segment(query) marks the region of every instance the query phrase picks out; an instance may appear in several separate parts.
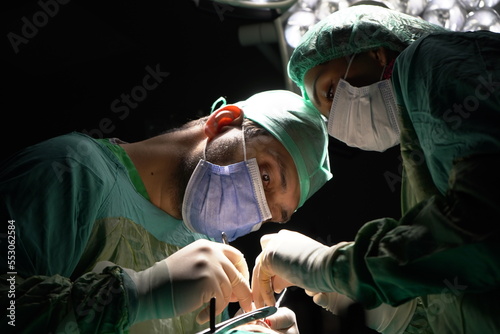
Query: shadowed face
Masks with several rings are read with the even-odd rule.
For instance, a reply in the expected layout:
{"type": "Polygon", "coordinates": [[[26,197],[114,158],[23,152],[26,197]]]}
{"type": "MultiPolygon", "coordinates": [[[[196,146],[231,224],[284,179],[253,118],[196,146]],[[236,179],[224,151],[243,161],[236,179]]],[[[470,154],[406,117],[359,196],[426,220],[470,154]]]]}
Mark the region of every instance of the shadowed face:
{"type": "Polygon", "coordinates": [[[338,83],[341,78],[345,80],[355,87],[361,87],[369,85],[379,81],[384,67],[380,63],[374,56],[375,52],[366,52],[364,53],[356,54],[346,75],[348,64],[350,58],[345,57],[333,59],[329,61],[311,68],[304,77],[304,85],[306,92],[314,106],[326,117],[329,117],[332,102],[338,83]]]}
{"type": "MultiPolygon", "coordinates": [[[[267,203],[272,214],[271,222],[277,222],[284,223],[288,221],[297,208],[300,198],[300,186],[298,174],[293,158],[280,141],[270,135],[258,135],[245,139],[247,160],[256,158],[260,173],[262,182],[266,197],[267,203]]],[[[224,165],[240,162],[244,160],[243,150],[243,146],[240,129],[232,129],[222,136],[211,141],[207,147],[207,160],[213,163],[224,165]]]]}

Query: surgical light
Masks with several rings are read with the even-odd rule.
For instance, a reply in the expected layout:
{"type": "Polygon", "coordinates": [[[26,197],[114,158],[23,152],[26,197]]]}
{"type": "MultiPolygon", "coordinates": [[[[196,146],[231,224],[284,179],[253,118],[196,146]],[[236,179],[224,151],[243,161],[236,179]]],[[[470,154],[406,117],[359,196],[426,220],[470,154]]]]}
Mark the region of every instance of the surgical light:
{"type": "Polygon", "coordinates": [[[414,16],[419,17],[431,22],[455,31],[464,31],[487,30],[499,32],[500,26],[500,17],[498,10],[500,0],[378,0],[370,1],[348,0],[297,0],[297,3],[288,9],[289,14],[284,23],[285,39],[287,43],[291,48],[295,47],[302,36],[311,26],[328,15],[340,9],[362,3],[379,5],[414,16]]]}
{"type": "Polygon", "coordinates": [[[316,23],[332,13],[351,6],[362,4],[368,4],[382,6],[417,17],[442,26],[455,31],[466,31],[489,30],[495,32],[500,32],[500,0],[205,0],[229,6],[233,9],[247,9],[255,11],[248,14],[249,18],[253,16],[256,21],[254,24],[244,25],[239,28],[239,34],[240,43],[245,46],[255,45],[274,63],[280,63],[287,88],[299,94],[300,92],[287,75],[286,65],[293,50],[298,44],[303,35],[316,23]],[[266,44],[278,42],[279,52],[279,57],[275,56],[266,44]],[[261,20],[263,16],[255,14],[266,10],[274,12],[270,17],[272,21],[261,20]]]}

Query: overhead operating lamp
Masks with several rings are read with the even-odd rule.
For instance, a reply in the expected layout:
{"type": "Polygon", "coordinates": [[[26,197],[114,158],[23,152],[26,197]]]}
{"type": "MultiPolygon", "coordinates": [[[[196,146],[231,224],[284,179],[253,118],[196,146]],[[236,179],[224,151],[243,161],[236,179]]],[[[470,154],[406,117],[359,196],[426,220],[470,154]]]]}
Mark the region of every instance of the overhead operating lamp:
{"type": "Polygon", "coordinates": [[[253,24],[241,26],[239,30],[239,39],[242,46],[253,45],[259,47],[270,60],[280,63],[284,76],[287,89],[300,93],[290,80],[286,74],[286,65],[293,49],[297,46],[301,38],[310,27],[328,15],[340,9],[361,4],[369,4],[382,6],[418,17],[451,30],[458,31],[467,31],[488,30],[500,33],[500,0],[212,0],[213,2],[237,8],[244,8],[258,10],[274,10],[274,17],[270,20],[257,22],[253,24]],[[265,46],[271,43],[278,43],[280,56],[274,57],[265,46]]]}

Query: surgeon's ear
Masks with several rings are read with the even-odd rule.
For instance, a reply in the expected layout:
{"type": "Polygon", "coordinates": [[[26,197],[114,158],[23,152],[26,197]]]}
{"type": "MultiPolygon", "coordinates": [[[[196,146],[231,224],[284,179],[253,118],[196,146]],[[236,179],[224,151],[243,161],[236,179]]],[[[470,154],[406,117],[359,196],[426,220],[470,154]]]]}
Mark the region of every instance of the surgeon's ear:
{"type": "Polygon", "coordinates": [[[392,51],[383,47],[379,47],[379,48],[372,50],[368,51],[368,53],[372,58],[378,62],[380,66],[386,66],[392,60],[394,56],[392,51]]]}
{"type": "Polygon", "coordinates": [[[207,120],[205,124],[204,131],[209,140],[213,139],[217,135],[224,131],[224,128],[228,126],[241,126],[244,116],[242,109],[234,105],[227,105],[217,110],[210,115],[207,120]]]}

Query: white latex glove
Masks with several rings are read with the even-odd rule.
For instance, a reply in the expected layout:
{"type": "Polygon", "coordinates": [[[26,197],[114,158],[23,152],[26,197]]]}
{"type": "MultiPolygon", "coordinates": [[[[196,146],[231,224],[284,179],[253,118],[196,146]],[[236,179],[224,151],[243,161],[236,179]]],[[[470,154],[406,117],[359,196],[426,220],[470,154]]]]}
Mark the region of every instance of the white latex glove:
{"type": "MultiPolygon", "coordinates": [[[[252,296],[249,284],[249,273],[247,264],[242,253],[235,248],[231,246],[205,240],[198,240],[181,249],[162,261],[158,262],[148,269],[138,272],[127,268],[123,268],[133,281],[137,290],[138,300],[138,310],[134,323],[150,319],[167,318],[184,314],[195,310],[211,300],[212,296],[216,298],[216,314],[220,314],[230,301],[239,301],[241,308],[247,312],[252,310],[252,296]]],[[[199,324],[209,321],[209,304],[198,315],[196,319],[199,324]]],[[[93,271],[98,271],[110,263],[98,264],[93,271]]]]}
{"type": "MultiPolygon", "coordinates": [[[[386,304],[382,304],[378,307],[370,310],[365,310],[365,325],[370,328],[380,333],[387,334],[398,334],[404,332],[412,318],[416,307],[416,300],[412,300],[396,307],[386,304]]],[[[346,296],[335,292],[321,293],[306,290],[306,294],[312,297],[314,302],[325,309],[336,315],[340,315],[345,314],[345,310],[352,304],[356,302],[346,296]]]]}
{"type": "Polygon", "coordinates": [[[299,334],[299,330],[297,324],[296,316],[294,312],[290,309],[286,307],[280,307],[276,313],[266,318],[266,323],[274,330],[280,333],[285,334],[299,334]]]}
{"type": "Polygon", "coordinates": [[[355,303],[353,300],[346,296],[335,292],[327,292],[327,293],[308,291],[310,290],[305,290],[306,294],[313,298],[314,303],[322,307],[328,311],[336,315],[340,315],[344,314],[346,309],[352,304],[355,303]]]}
{"type": "Polygon", "coordinates": [[[279,233],[264,235],[261,239],[262,252],[256,259],[252,277],[252,286],[254,301],[257,309],[266,305],[275,305],[274,292],[279,292],[285,287],[294,285],[314,291],[333,291],[329,277],[331,272],[331,263],[337,249],[349,243],[343,242],[331,247],[322,244],[302,234],[282,229],[279,233]]]}

